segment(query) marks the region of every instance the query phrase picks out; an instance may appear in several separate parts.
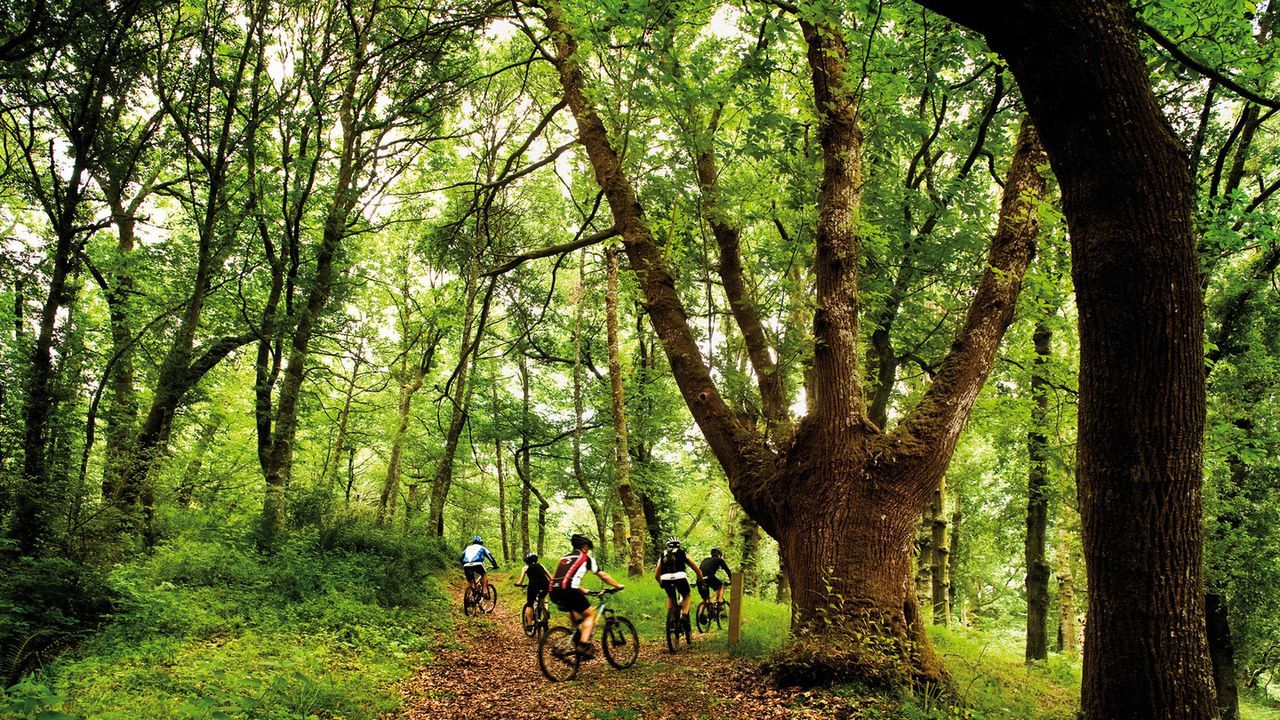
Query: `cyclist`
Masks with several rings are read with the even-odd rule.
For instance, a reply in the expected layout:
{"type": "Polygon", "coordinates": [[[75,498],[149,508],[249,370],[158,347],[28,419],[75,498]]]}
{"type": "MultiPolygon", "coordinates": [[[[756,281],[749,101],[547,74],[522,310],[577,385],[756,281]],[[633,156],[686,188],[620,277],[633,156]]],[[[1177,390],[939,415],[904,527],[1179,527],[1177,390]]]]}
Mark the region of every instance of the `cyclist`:
{"type": "Polygon", "coordinates": [[[655,569],[655,578],[666,592],[668,613],[673,608],[679,592],[681,607],[681,616],[686,632],[690,632],[688,624],[688,617],[691,598],[691,590],[685,570],[686,565],[697,574],[699,585],[702,581],[702,571],[681,547],[681,541],[673,536],[668,538],[667,546],[655,569]]]}
{"type": "Polygon", "coordinates": [[[537,553],[530,553],[524,557],[525,563],[515,584],[519,586],[526,583],[526,603],[524,607],[525,625],[531,625],[534,619],[534,609],[538,601],[548,593],[551,581],[551,575],[540,562],[537,553]]]}
{"type": "Polygon", "coordinates": [[[588,640],[596,623],[595,610],[588,601],[587,589],[581,586],[581,580],[587,572],[593,572],[603,581],[614,588],[623,589],[623,585],[618,583],[607,573],[600,569],[591,554],[593,543],[588,537],[576,533],[571,536],[572,552],[560,558],[551,581],[549,597],[561,611],[567,612],[573,620],[579,623],[579,653],[586,658],[594,657],[594,648],[588,640]]]}
{"type": "Polygon", "coordinates": [[[721,549],[717,547],[712,549],[709,557],[703,559],[699,564],[700,573],[703,579],[697,587],[704,602],[710,598],[708,588],[716,592],[716,603],[722,603],[723,599],[725,583],[717,577],[718,573],[721,569],[731,578],[732,572],[724,559],[721,549]]]}
{"type": "Polygon", "coordinates": [[[473,583],[477,575],[480,581],[482,594],[488,595],[488,586],[484,562],[487,558],[493,569],[498,570],[498,565],[495,558],[483,544],[482,536],[474,535],[470,544],[464,549],[460,559],[468,585],[473,583]]]}

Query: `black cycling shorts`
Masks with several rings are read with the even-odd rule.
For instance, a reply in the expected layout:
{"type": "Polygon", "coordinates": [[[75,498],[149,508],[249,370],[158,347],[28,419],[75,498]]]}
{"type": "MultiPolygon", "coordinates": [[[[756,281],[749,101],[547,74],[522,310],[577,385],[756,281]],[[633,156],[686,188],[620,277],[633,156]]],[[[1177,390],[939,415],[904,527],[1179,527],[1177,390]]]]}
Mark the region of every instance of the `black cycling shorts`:
{"type": "Polygon", "coordinates": [[[717,591],[724,586],[724,582],[717,577],[713,576],[706,576],[704,579],[707,586],[713,591],[717,591]]]}
{"type": "Polygon", "coordinates": [[[464,566],[464,572],[467,583],[473,583],[477,577],[484,577],[486,573],[486,568],[482,565],[477,566],[464,566]]]}
{"type": "Polygon", "coordinates": [[[535,606],[540,597],[546,596],[549,590],[549,586],[545,584],[529,584],[526,588],[526,606],[535,606]]]}
{"type": "Polygon", "coordinates": [[[691,589],[687,578],[682,579],[661,581],[662,588],[666,591],[668,598],[675,602],[684,597],[688,597],[691,589]],[[677,591],[679,594],[679,598],[677,596],[677,591]]]}
{"type": "Polygon", "coordinates": [[[569,588],[571,589],[554,589],[550,591],[549,598],[561,611],[566,612],[584,613],[591,606],[588,597],[579,589],[569,588]]]}

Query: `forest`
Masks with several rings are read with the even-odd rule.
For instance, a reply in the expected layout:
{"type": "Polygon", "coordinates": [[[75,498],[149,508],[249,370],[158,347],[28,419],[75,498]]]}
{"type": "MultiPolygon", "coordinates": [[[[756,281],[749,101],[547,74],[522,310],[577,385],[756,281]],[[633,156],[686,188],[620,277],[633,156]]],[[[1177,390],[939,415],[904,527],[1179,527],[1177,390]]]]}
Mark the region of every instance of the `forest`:
{"type": "MultiPolygon", "coordinates": [[[[0,0],[0,718],[775,718],[1260,720],[1280,717],[1280,41],[1275,0],[509,0],[0,0]],[[562,684],[538,672],[543,644],[522,634],[523,580],[538,563],[554,571],[577,533],[592,539],[594,561],[622,592],[598,598],[602,657],[562,684]],[[674,539],[694,564],[718,551],[741,579],[740,638],[710,624],[672,642],[663,577],[674,539]],[[487,546],[496,607],[474,615],[460,557],[473,538],[487,546]],[[613,612],[638,630],[635,665],[616,670],[614,633],[613,612]]],[[[552,603],[550,638],[571,620],[552,603]]]]}

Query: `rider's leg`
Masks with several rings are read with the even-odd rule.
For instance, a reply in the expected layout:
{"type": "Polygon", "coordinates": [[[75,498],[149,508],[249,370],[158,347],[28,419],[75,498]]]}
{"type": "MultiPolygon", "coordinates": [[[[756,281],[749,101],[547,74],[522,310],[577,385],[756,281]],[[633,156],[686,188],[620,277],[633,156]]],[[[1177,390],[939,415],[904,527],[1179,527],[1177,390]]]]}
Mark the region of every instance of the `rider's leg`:
{"type": "Polygon", "coordinates": [[[592,635],[593,629],[596,623],[595,607],[588,607],[582,614],[582,619],[579,625],[580,635],[580,642],[584,643],[588,643],[592,635]]]}
{"type": "Polygon", "coordinates": [[[724,585],[723,583],[717,588],[716,595],[716,603],[723,603],[724,589],[724,585]]]}

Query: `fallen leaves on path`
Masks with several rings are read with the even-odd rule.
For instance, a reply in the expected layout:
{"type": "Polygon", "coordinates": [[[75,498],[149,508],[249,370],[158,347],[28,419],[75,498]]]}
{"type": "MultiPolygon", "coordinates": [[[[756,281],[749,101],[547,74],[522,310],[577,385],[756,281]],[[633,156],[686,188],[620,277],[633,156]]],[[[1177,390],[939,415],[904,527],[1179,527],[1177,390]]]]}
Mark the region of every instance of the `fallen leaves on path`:
{"type": "Polygon", "coordinates": [[[455,630],[442,649],[402,687],[403,705],[398,717],[413,720],[472,718],[487,720],[676,720],[712,718],[730,720],[807,720],[819,718],[859,718],[870,700],[777,688],[761,675],[757,664],[697,648],[671,656],[661,642],[642,638],[640,657],[630,670],[614,670],[600,656],[583,664],[575,681],[555,684],[544,679],[537,666],[537,643],[522,633],[515,598],[500,604],[492,615],[468,618],[460,613],[460,587],[455,588],[455,630]]]}

